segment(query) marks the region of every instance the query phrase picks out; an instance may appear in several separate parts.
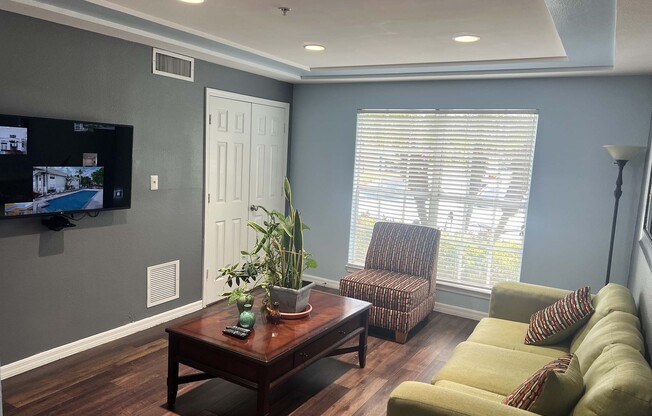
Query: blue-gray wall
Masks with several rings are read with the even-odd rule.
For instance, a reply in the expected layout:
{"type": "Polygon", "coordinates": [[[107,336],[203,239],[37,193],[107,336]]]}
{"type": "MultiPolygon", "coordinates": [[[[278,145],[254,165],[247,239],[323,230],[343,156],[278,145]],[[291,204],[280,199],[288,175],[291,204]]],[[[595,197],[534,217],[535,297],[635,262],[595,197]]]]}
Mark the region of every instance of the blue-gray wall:
{"type": "Polygon", "coordinates": [[[629,285],[639,308],[639,312],[649,355],[652,350],[652,270],[650,265],[652,262],[648,263],[639,244],[635,243],[632,255],[631,275],[629,285]]]}
{"type": "Polygon", "coordinates": [[[205,88],[209,87],[291,103],[292,85],[197,60],[194,83],[151,75],[151,48],[141,45],[0,11],[0,49],[2,57],[0,68],[0,113],[101,121],[134,125],[132,209],[122,211],[102,212],[99,217],[81,220],[76,228],[58,232],[49,231],[40,224],[40,219],[0,220],[0,359],[4,364],[202,299],[202,235],[203,225],[204,105],[205,88]],[[180,299],[150,309],[146,309],[146,266],[180,259],[180,299]],[[159,174],[160,190],[153,192],[148,190],[150,174],[159,174]]]}
{"type": "MultiPolygon", "coordinates": [[[[610,157],[601,147],[605,144],[646,145],[652,110],[652,77],[578,77],[572,78],[442,81],[399,83],[366,83],[315,85],[297,85],[294,89],[290,171],[295,205],[303,211],[305,221],[313,228],[305,236],[307,247],[319,262],[319,267],[311,274],[336,280],[345,274],[349,234],[356,119],[357,109],[409,109],[430,108],[453,109],[537,109],[540,113],[524,251],[521,281],[572,289],[588,284],[597,292],[604,283],[617,169],[610,157]]],[[[627,166],[625,170],[611,281],[626,285],[641,182],[641,172],[627,166]]],[[[487,302],[476,298],[461,296],[442,291],[437,294],[438,302],[479,310],[487,310],[487,302]]]]}
{"type": "MultiPolygon", "coordinates": [[[[640,192],[641,196],[639,204],[638,217],[634,244],[632,252],[629,281],[628,285],[637,303],[648,350],[648,360],[652,360],[650,355],[652,344],[652,245],[650,241],[644,234],[642,230],[647,201],[645,196],[648,191],[646,178],[640,186],[640,192]]],[[[648,178],[652,172],[652,150],[649,149],[652,144],[652,133],[648,141],[648,152],[645,164],[639,164],[635,165],[636,170],[640,171],[644,179],[647,172],[648,178]]]]}

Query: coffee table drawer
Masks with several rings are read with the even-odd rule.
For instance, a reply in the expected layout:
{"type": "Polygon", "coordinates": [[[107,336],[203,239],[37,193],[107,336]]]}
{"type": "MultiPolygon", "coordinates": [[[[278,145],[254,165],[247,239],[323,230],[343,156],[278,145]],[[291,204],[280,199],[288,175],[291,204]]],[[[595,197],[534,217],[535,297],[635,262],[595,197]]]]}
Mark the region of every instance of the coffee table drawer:
{"type": "Polygon", "coordinates": [[[235,374],[240,378],[250,381],[256,381],[258,377],[258,371],[256,366],[249,361],[231,354],[224,355],[216,353],[216,349],[201,343],[193,341],[188,341],[183,343],[179,347],[179,355],[184,358],[179,359],[181,363],[209,372],[217,371],[235,374]]]}
{"type": "Polygon", "coordinates": [[[346,338],[349,334],[357,329],[362,327],[361,318],[356,316],[355,318],[342,324],[305,347],[294,354],[294,368],[320,355],[326,350],[336,344],[340,341],[346,338]]]}

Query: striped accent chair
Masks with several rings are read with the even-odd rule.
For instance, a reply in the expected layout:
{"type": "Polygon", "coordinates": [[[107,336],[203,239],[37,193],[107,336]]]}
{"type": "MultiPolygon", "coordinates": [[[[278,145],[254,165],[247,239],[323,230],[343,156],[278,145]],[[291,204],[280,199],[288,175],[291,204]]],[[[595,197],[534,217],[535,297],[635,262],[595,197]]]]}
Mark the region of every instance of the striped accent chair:
{"type": "Polygon", "coordinates": [[[344,276],[340,282],[340,294],[372,303],[369,321],[370,325],[394,330],[396,342],[405,343],[409,331],[421,321],[427,317],[434,307],[436,274],[440,235],[440,231],[434,228],[416,225],[387,222],[377,222],[374,227],[363,270],[344,276]]]}

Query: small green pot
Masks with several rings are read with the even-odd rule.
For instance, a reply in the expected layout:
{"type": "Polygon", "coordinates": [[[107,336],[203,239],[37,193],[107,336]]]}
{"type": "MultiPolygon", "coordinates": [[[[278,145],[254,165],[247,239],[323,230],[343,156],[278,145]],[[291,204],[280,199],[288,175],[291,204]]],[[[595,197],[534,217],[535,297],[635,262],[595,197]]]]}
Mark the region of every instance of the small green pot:
{"type": "Polygon", "coordinates": [[[244,311],[240,314],[239,319],[239,326],[246,329],[252,329],[255,323],[256,319],[255,314],[251,310],[252,305],[247,303],[244,307],[244,311]]]}

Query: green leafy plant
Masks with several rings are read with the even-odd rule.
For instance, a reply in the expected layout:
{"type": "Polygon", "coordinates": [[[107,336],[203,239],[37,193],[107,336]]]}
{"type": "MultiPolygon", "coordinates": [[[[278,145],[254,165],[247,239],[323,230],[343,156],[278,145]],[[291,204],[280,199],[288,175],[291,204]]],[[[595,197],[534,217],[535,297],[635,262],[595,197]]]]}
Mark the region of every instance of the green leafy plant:
{"type": "MultiPolygon", "coordinates": [[[[289,206],[288,216],[274,210],[270,211],[263,207],[257,206],[267,214],[267,219],[261,224],[249,220],[248,224],[256,233],[256,243],[251,251],[241,251],[244,262],[221,268],[220,272],[226,277],[226,284],[232,287],[234,282],[239,287],[243,282],[245,287],[250,283],[254,283],[250,289],[243,289],[245,294],[257,287],[263,287],[269,296],[268,288],[272,286],[279,286],[299,290],[302,286],[302,276],[305,269],[317,267],[317,263],[304,248],[303,231],[310,228],[302,222],[300,212],[293,207],[291,187],[286,177],[284,183],[284,194],[289,206]]],[[[232,291],[224,293],[225,296],[235,296],[234,301],[239,296],[233,295],[237,288],[232,291]]]]}

